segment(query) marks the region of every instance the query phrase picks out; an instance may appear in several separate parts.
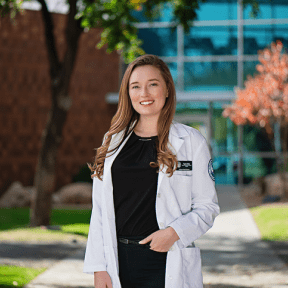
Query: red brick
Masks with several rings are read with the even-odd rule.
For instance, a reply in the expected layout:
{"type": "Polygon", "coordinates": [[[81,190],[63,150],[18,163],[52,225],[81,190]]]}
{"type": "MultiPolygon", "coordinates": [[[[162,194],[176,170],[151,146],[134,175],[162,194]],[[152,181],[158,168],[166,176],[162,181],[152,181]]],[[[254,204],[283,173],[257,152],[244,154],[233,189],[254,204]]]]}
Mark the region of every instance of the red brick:
{"type": "MultiPolygon", "coordinates": [[[[0,40],[0,54],[1,58],[0,71],[0,146],[1,150],[0,165],[0,192],[7,188],[13,181],[20,181],[24,185],[32,185],[39,151],[41,146],[41,136],[46,123],[49,110],[51,106],[50,82],[48,56],[45,44],[43,19],[41,12],[26,10],[24,14],[16,16],[17,23],[15,27],[10,23],[9,17],[1,19],[0,40]]],[[[95,153],[94,148],[100,146],[104,133],[108,130],[112,117],[116,111],[116,106],[107,104],[104,96],[109,92],[114,92],[118,90],[119,85],[118,81],[119,77],[118,72],[119,57],[117,53],[106,54],[105,50],[94,49],[100,38],[101,29],[93,29],[86,33],[81,34],[75,67],[71,79],[69,92],[73,102],[64,127],[62,142],[60,146],[57,161],[56,189],[71,182],[72,178],[83,165],[94,160],[95,153]]],[[[67,21],[67,15],[53,13],[57,51],[62,61],[65,51],[65,28],[67,21]]]]}

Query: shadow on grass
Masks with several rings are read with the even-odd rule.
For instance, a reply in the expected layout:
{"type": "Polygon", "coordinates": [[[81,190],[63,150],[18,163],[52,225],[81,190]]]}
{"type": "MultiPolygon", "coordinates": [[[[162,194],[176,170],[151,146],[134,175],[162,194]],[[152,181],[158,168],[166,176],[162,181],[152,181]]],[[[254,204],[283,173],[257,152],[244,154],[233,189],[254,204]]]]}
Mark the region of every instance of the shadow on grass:
{"type": "Polygon", "coordinates": [[[87,239],[87,236],[88,238],[87,233],[81,232],[68,232],[64,231],[63,233],[67,234],[76,235],[85,236],[87,239]]]}

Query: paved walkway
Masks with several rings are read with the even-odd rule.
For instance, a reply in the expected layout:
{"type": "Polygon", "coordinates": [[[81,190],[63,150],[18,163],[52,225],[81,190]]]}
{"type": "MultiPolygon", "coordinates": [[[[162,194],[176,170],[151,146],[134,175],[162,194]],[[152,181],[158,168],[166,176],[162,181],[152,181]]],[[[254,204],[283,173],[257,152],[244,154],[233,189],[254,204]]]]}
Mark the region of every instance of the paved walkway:
{"type": "Polygon", "coordinates": [[[221,213],[215,220],[214,225],[205,235],[196,241],[196,245],[201,248],[204,283],[206,288],[239,288],[250,287],[273,288],[288,287],[288,266],[281,261],[270,247],[268,243],[260,241],[260,233],[249,211],[241,198],[236,188],[232,186],[219,186],[217,189],[221,213]]]}
{"type": "MultiPolygon", "coordinates": [[[[288,287],[288,268],[269,247],[267,243],[260,241],[260,235],[255,223],[250,213],[241,199],[239,194],[236,188],[232,186],[218,186],[217,189],[221,213],[216,219],[213,228],[201,238],[196,241],[196,245],[201,248],[204,283],[204,288],[244,288],[248,287],[267,288],[279,288],[288,287]]],[[[56,263],[52,267],[29,283],[25,288],[72,287],[93,287],[93,276],[82,273],[85,247],[85,245],[65,259],[56,263]]]]}

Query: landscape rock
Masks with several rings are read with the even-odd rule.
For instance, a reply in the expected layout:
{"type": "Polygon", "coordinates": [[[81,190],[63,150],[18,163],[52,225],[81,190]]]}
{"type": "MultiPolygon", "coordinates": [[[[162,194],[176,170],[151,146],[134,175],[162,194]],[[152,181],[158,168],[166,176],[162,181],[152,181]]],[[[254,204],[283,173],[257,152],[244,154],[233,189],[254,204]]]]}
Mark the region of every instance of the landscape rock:
{"type": "MultiPolygon", "coordinates": [[[[271,174],[264,177],[260,177],[253,180],[253,182],[248,185],[245,185],[242,189],[242,193],[244,193],[244,195],[259,196],[267,195],[276,196],[282,196],[283,192],[281,188],[282,186],[282,181],[280,177],[280,174],[271,174]]],[[[286,173],[285,176],[287,188],[288,188],[288,173],[286,173]]]]}
{"type": "Polygon", "coordinates": [[[0,199],[0,207],[2,208],[23,207],[29,207],[31,202],[31,199],[35,190],[34,187],[25,187],[19,182],[17,181],[12,183],[10,187],[8,189],[0,199]]]}
{"type": "MultiPolygon", "coordinates": [[[[282,185],[282,181],[280,177],[280,174],[270,174],[265,177],[265,180],[267,195],[282,196],[282,188],[281,190],[282,185]]],[[[285,173],[286,184],[288,187],[288,173],[285,173]]]]}
{"type": "Polygon", "coordinates": [[[254,181],[248,185],[246,185],[242,188],[242,192],[248,195],[254,195],[252,196],[256,195],[257,196],[261,194],[261,190],[260,183],[258,181],[254,181]]]}
{"type": "Polygon", "coordinates": [[[55,204],[91,204],[92,202],[92,184],[84,182],[79,182],[75,183],[72,183],[65,186],[64,186],[59,190],[52,196],[53,202],[55,204]]]}

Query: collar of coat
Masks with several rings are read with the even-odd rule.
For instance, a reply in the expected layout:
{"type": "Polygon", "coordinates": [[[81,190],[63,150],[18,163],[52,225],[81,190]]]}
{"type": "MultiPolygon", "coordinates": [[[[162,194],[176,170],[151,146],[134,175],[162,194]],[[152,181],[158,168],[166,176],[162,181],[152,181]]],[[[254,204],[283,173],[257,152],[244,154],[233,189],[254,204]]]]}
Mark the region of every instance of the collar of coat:
{"type": "MultiPolygon", "coordinates": [[[[168,142],[168,146],[171,151],[176,155],[178,151],[182,145],[185,137],[189,136],[189,134],[187,130],[184,125],[177,122],[173,120],[169,130],[168,142]]],[[[110,145],[108,150],[112,149],[118,145],[121,141],[124,133],[124,129],[118,133],[114,134],[111,139],[110,145]]],[[[163,171],[165,174],[166,168],[166,167],[164,167],[163,171]]],[[[131,125],[132,128],[135,122],[134,121],[131,125]]],[[[131,131],[127,138],[131,135],[132,131],[131,131]]]]}

